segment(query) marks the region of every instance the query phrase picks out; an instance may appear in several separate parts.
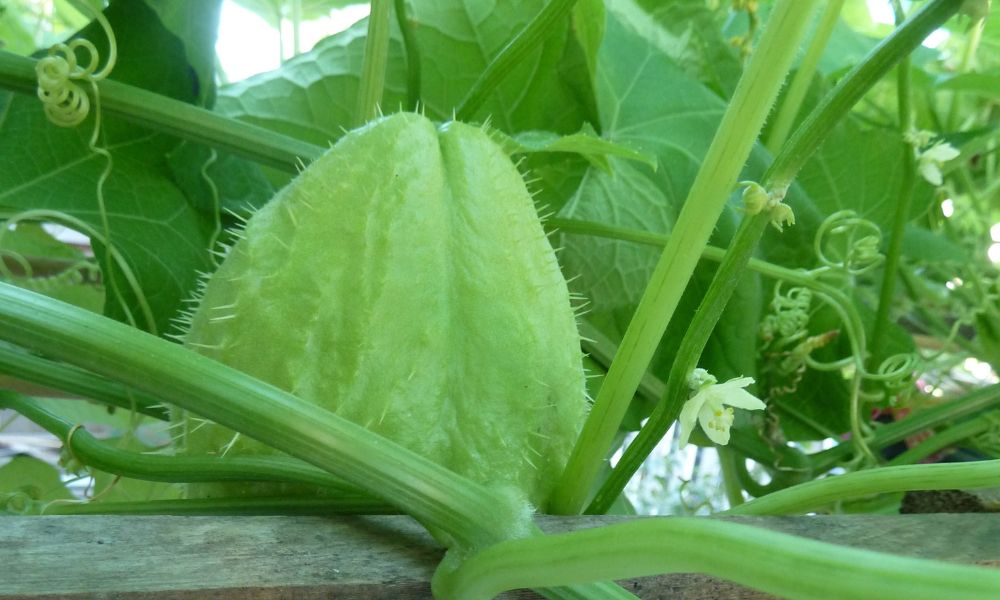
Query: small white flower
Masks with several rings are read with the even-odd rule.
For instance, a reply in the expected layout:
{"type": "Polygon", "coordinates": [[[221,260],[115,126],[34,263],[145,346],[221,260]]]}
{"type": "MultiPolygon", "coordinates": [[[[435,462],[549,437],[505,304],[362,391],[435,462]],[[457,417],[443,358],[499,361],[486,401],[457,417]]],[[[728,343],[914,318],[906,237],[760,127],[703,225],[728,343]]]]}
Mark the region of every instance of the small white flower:
{"type": "Polygon", "coordinates": [[[689,383],[695,393],[683,406],[679,419],[682,430],[681,447],[686,445],[696,422],[700,423],[702,428],[711,441],[720,445],[728,444],[730,437],[730,429],[734,420],[734,411],[732,407],[750,410],[761,410],[766,407],[762,401],[743,389],[755,381],[750,377],[738,377],[718,385],[716,378],[703,369],[695,369],[689,378],[689,383]]]}
{"type": "Polygon", "coordinates": [[[922,177],[930,183],[936,186],[940,186],[943,180],[940,168],[942,164],[959,156],[960,152],[948,143],[944,142],[938,142],[926,150],[917,152],[918,168],[922,177]]]}

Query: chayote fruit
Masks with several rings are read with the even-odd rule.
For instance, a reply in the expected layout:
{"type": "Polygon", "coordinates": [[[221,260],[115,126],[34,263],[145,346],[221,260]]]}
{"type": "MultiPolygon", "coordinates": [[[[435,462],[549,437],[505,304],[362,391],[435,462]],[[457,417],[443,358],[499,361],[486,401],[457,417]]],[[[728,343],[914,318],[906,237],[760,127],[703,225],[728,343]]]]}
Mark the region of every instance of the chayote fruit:
{"type": "MultiPolygon", "coordinates": [[[[503,150],[481,129],[453,121],[439,127],[418,114],[399,113],[347,134],[247,222],[243,236],[209,280],[184,340],[191,348],[330,410],[480,483],[520,490],[535,507],[542,508],[578,434],[587,407],[578,334],[566,284],[522,177],[503,150]]],[[[201,424],[188,421],[184,438],[186,452],[233,455],[268,454],[275,451],[215,424],[201,424]]],[[[194,485],[193,495],[232,494],[233,486],[194,485]]],[[[271,486],[243,487],[241,493],[265,493],[271,486]]]]}

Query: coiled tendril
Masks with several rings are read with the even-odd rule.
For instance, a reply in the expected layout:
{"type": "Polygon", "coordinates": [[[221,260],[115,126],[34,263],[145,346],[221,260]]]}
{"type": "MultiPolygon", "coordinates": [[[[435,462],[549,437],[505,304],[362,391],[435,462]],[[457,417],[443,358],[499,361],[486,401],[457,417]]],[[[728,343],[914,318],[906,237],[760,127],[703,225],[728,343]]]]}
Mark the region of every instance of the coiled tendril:
{"type": "MultiPolygon", "coordinates": [[[[91,101],[89,95],[77,82],[88,82],[99,108],[97,82],[107,77],[116,62],[117,52],[116,42],[110,25],[102,14],[96,12],[95,17],[105,31],[109,41],[109,57],[104,67],[98,72],[100,57],[95,45],[87,39],[76,39],[69,42],[57,44],[50,49],[48,55],[37,62],[36,69],[38,84],[37,95],[42,102],[46,116],[53,123],[62,127],[74,127],[83,122],[89,114],[91,101]],[[78,50],[84,57],[83,62],[78,61],[78,50]]],[[[96,122],[91,144],[95,143],[99,126],[96,122]]]]}
{"type": "Polygon", "coordinates": [[[870,271],[882,263],[884,258],[879,251],[881,240],[881,231],[873,222],[859,217],[854,211],[847,210],[833,213],[819,227],[814,240],[814,250],[819,261],[826,268],[845,272],[850,275],[857,275],[870,271]]]}

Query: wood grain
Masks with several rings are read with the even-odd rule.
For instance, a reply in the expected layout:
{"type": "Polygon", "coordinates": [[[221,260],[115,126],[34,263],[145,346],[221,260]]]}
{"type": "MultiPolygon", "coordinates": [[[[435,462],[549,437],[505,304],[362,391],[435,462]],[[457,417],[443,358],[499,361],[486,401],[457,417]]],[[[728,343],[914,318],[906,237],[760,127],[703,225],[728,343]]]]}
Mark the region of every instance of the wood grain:
{"type": "MultiPolygon", "coordinates": [[[[49,516],[0,518],[0,599],[94,598],[140,600],[247,599],[256,600],[340,598],[352,600],[404,600],[430,598],[429,579],[442,551],[415,521],[403,516],[334,518],[308,517],[49,516]]],[[[793,517],[727,517],[734,521],[834,543],[900,554],[959,562],[1000,565],[1000,519],[988,514],[926,514],[793,517]]],[[[683,600],[771,598],[767,595],[700,574],[674,574],[622,582],[642,598],[683,600]]],[[[540,517],[539,525],[550,533],[621,521],[629,517],[540,517]]],[[[507,594],[504,598],[538,598],[526,591],[507,594]]]]}

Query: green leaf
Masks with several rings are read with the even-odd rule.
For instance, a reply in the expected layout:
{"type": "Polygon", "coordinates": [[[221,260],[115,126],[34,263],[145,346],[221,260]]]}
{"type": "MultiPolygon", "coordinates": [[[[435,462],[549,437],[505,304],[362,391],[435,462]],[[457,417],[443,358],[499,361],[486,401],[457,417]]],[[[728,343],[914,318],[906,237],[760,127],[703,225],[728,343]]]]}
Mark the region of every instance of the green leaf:
{"type": "Polygon", "coordinates": [[[592,127],[586,125],[579,133],[563,136],[548,131],[527,131],[508,136],[500,132],[494,132],[494,138],[498,139],[507,152],[511,154],[550,153],[558,152],[578,154],[593,165],[610,174],[612,169],[607,157],[615,156],[643,163],[655,170],[657,166],[656,158],[651,155],[632,149],[623,143],[615,143],[599,137],[592,127]]]}
{"type": "Polygon", "coordinates": [[[941,90],[946,90],[977,94],[987,98],[995,99],[1000,97],[1000,70],[986,73],[965,73],[945,78],[939,81],[936,87],[941,90]]]}
{"type": "MultiPolygon", "coordinates": [[[[608,3],[608,18],[604,42],[598,57],[597,97],[605,138],[656,156],[659,168],[655,171],[647,165],[610,156],[611,174],[592,167],[586,172],[579,187],[562,208],[560,218],[585,220],[668,234],[721,118],[725,103],[713,92],[686,75],[667,55],[619,12],[622,2],[608,3]]],[[[564,233],[562,261],[568,277],[578,277],[572,285],[593,303],[587,317],[607,338],[620,340],[659,256],[659,249],[613,240],[564,233]]],[[[744,333],[756,326],[759,297],[756,276],[749,276],[737,293],[740,310],[725,312],[702,364],[720,376],[753,374],[756,339],[744,333]]],[[[664,377],[688,320],[708,285],[714,269],[704,264],[696,273],[667,332],[653,370],[664,377]]],[[[713,243],[724,245],[734,229],[736,214],[730,209],[722,218],[713,243]]],[[[758,153],[754,169],[764,167],[758,153]]]]}
{"type": "Polygon", "coordinates": [[[575,37],[584,54],[589,73],[592,78],[596,71],[597,57],[603,38],[606,18],[603,0],[578,0],[573,9],[572,24],[575,37]]]}
{"type": "Polygon", "coordinates": [[[924,262],[944,262],[967,263],[972,260],[966,248],[952,241],[948,238],[940,234],[909,223],[905,228],[902,243],[902,249],[903,255],[912,260],[924,262]]]}
{"type": "MultiPolygon", "coordinates": [[[[902,177],[902,142],[897,131],[877,129],[863,130],[852,121],[848,120],[836,128],[800,173],[798,180],[818,209],[825,215],[844,210],[853,210],[860,216],[873,222],[885,232],[890,232],[895,212],[895,200],[898,196],[902,177]]],[[[933,188],[921,179],[916,182],[910,216],[913,218],[927,211],[933,199],[933,188]]]]}
{"type": "Polygon", "coordinates": [[[24,514],[36,514],[43,503],[55,500],[75,499],[73,495],[62,482],[60,471],[54,467],[38,459],[28,456],[16,456],[8,463],[0,467],[0,516],[7,514],[22,514],[19,508],[23,506],[25,510],[24,514]],[[10,495],[18,496],[18,500],[13,500],[10,495]]]}
{"type": "Polygon", "coordinates": [[[104,289],[89,277],[91,269],[96,267],[79,249],[56,240],[39,225],[34,223],[20,222],[15,229],[5,231],[0,242],[0,257],[5,261],[9,276],[5,281],[98,313],[102,312],[104,289]]]}
{"type": "MultiPolygon", "coordinates": [[[[722,34],[722,26],[727,16],[727,10],[711,9],[704,0],[639,0],[639,5],[651,15],[660,28],[654,39],[658,47],[689,75],[714,91],[723,99],[731,96],[742,70],[738,52],[722,34]]],[[[630,20],[642,19],[637,15],[631,15],[630,20]]]]}
{"type": "MultiPolygon", "coordinates": [[[[361,21],[345,31],[319,42],[314,49],[291,60],[277,70],[222,88],[217,108],[220,112],[320,145],[338,139],[352,122],[368,21],[361,21]]],[[[446,121],[488,63],[545,3],[540,0],[520,0],[498,3],[485,0],[418,0],[412,4],[412,19],[421,25],[415,30],[420,49],[422,80],[421,103],[428,118],[446,121]]],[[[579,130],[586,118],[587,98],[580,99],[581,91],[590,89],[579,69],[566,69],[565,56],[571,56],[568,19],[567,25],[517,67],[504,80],[476,117],[506,132],[544,129],[568,134],[579,130]]],[[[394,28],[389,50],[383,106],[388,113],[407,102],[405,59],[398,33],[394,28]]]]}
{"type": "MultiPolygon", "coordinates": [[[[113,171],[104,186],[104,198],[111,244],[124,257],[141,291],[134,290],[115,261],[110,260],[100,239],[92,239],[108,285],[107,315],[124,321],[130,313],[138,326],[151,331],[164,332],[195,284],[196,271],[208,269],[207,242],[212,222],[190,206],[173,180],[163,155],[177,145],[175,140],[120,120],[104,118],[103,141],[114,159],[113,171]],[[123,301],[113,291],[117,286],[123,301]]],[[[5,167],[0,171],[0,205],[9,213],[39,209],[49,211],[46,220],[60,221],[58,212],[83,222],[101,237],[107,237],[99,207],[96,183],[105,167],[105,159],[89,150],[87,141],[93,126],[93,115],[75,129],[62,129],[48,122],[36,97],[5,94],[0,95],[0,128],[4,141],[0,156],[5,167]]],[[[120,54],[113,78],[189,102],[196,100],[183,47],[175,37],[163,28],[155,14],[140,2],[116,2],[105,12],[116,33],[120,54]]],[[[101,29],[93,24],[81,33],[106,54],[107,42],[101,29]]]]}
{"type": "Polygon", "coordinates": [[[147,4],[157,13],[164,27],[179,38],[184,47],[186,59],[193,69],[196,75],[195,87],[198,104],[209,106],[214,102],[215,90],[215,71],[216,57],[215,48],[221,0],[201,0],[197,2],[186,0],[147,0],[147,4]]]}

